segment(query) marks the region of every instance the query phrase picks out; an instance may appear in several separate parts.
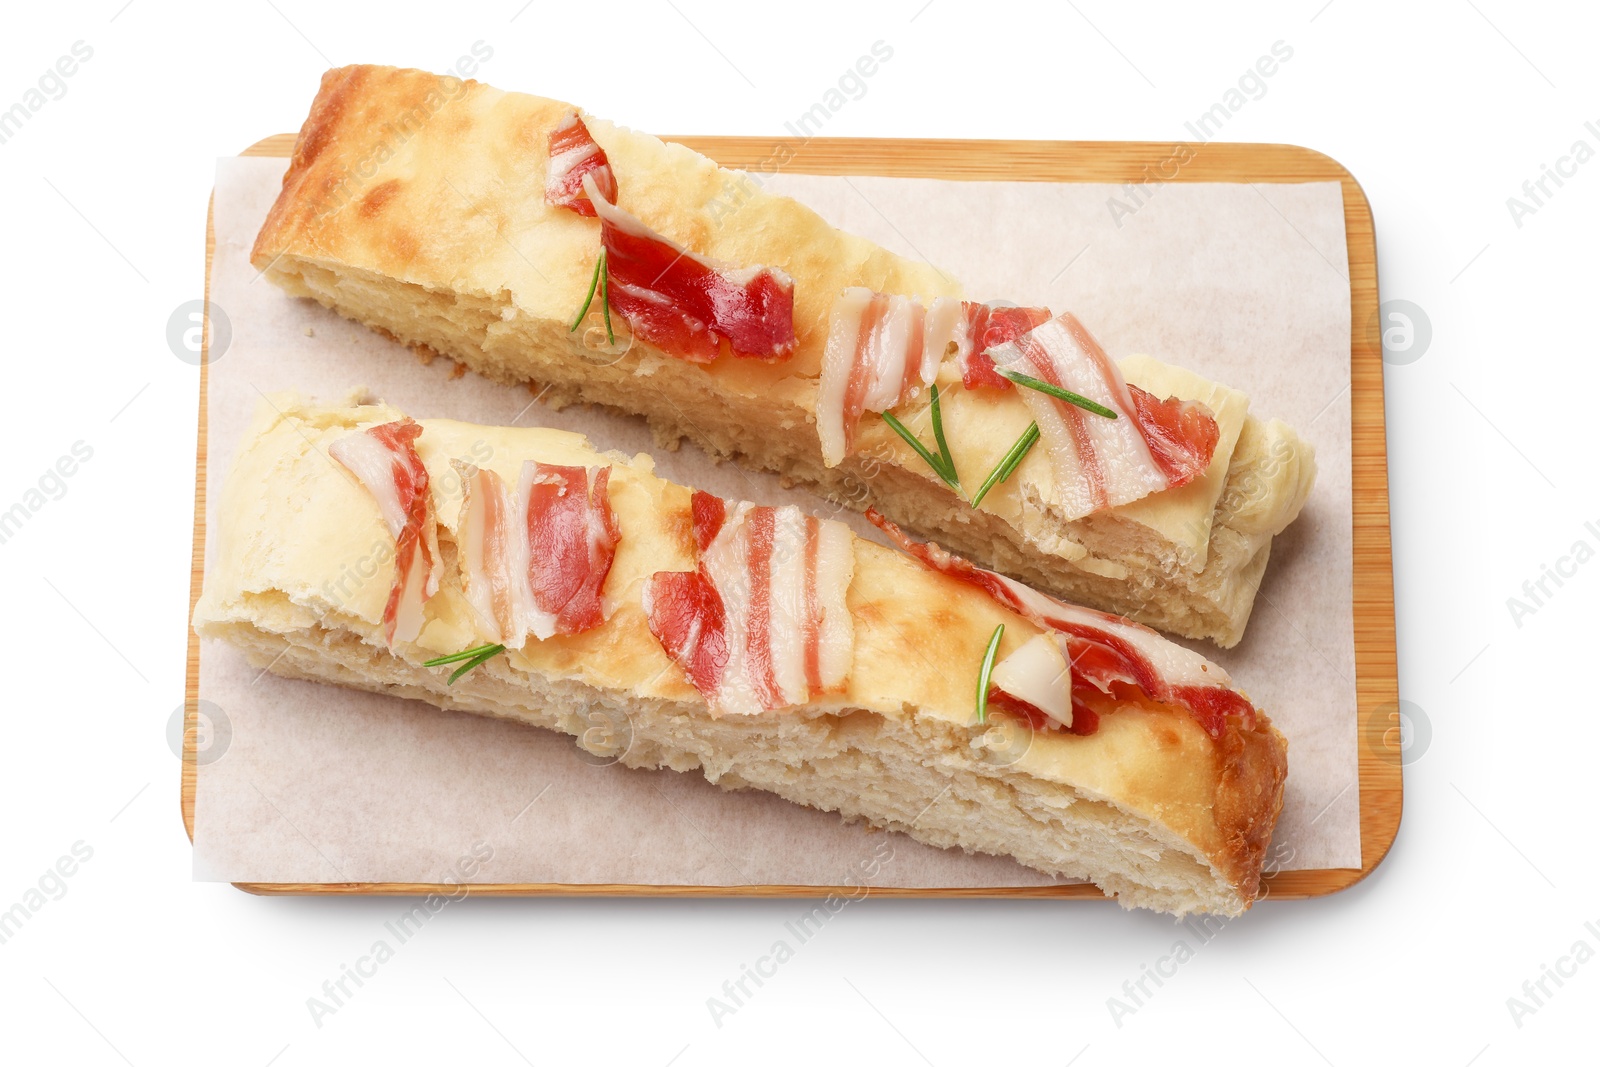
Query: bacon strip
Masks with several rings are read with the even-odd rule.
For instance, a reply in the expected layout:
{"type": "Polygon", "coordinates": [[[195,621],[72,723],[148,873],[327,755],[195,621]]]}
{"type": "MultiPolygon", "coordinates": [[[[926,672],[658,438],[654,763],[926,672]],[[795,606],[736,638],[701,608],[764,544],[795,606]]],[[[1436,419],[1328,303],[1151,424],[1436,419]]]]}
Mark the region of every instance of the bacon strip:
{"type": "Polygon", "coordinates": [[[1033,414],[1050,457],[1056,484],[1056,501],[1066,519],[1074,519],[1188,483],[1208,468],[1218,439],[1217,422],[1202,404],[1174,400],[1160,401],[1128,385],[1117,366],[1075,317],[1068,312],[993,349],[995,364],[1027,374],[1095,401],[1118,413],[1115,419],[1106,418],[1033,389],[1021,389],[1021,396],[1033,414]]]}
{"type": "Polygon", "coordinates": [[[1169,486],[1183,485],[1204,473],[1208,467],[1219,437],[1219,428],[1209,409],[1197,402],[1171,397],[1160,401],[1150,393],[1130,384],[1135,416],[1155,462],[1169,479],[1169,486]]]}
{"type": "Polygon", "coordinates": [[[397,641],[413,642],[420,633],[424,619],[424,604],[438,591],[440,558],[427,471],[416,451],[415,442],[422,432],[421,426],[408,418],[344,435],[329,446],[329,454],[354,475],[375,499],[387,528],[396,541],[395,574],[383,615],[385,639],[391,649],[397,641]]]}
{"type": "Polygon", "coordinates": [[[583,121],[575,110],[570,110],[549,134],[545,199],[550,205],[568,208],[581,216],[595,217],[596,211],[584,186],[584,177],[593,177],[597,194],[609,203],[615,203],[617,198],[617,183],[605,152],[593,139],[583,121]]]}
{"type": "Polygon", "coordinates": [[[853,286],[843,291],[832,306],[817,401],[817,424],[825,465],[835,466],[853,451],[855,430],[863,411],[883,412],[914,398],[924,386],[934,383],[939,366],[959,327],[961,303],[944,297],[927,307],[912,297],[884,294],[853,286]]]}
{"type": "Polygon", "coordinates": [[[528,587],[528,548],[524,525],[516,521],[521,509],[499,474],[454,459],[453,464],[462,479],[465,494],[456,537],[464,592],[483,620],[485,632],[491,642],[522,649],[536,613],[528,587]]]}
{"type": "Polygon", "coordinates": [[[806,684],[814,692],[827,688],[822,677],[821,651],[823,607],[821,603],[817,570],[820,562],[822,528],[819,520],[812,516],[806,516],[805,521],[802,604],[802,636],[805,651],[804,662],[806,684]]]}
{"type": "Polygon", "coordinates": [[[627,319],[634,335],[668,354],[693,362],[709,362],[719,355],[725,342],[735,357],[778,360],[792,356],[796,343],[793,319],[794,283],[785,272],[771,267],[733,268],[692,252],[650,229],[636,217],[604,200],[591,174],[584,178],[584,187],[600,221],[611,305],[627,319]]]}
{"type": "Polygon", "coordinates": [[[521,474],[517,496],[524,507],[528,547],[528,581],[532,602],[539,613],[533,631],[541,639],[552,634],[579,634],[604,622],[602,592],[621,536],[607,495],[611,468],[605,465],[592,472],[584,467],[552,465],[527,460],[521,474]]]}
{"type": "Polygon", "coordinates": [[[726,519],[727,503],[723,498],[697,489],[692,491],[691,506],[691,514],[697,552],[703,553],[719,533],[726,519]]]}
{"type": "Polygon", "coordinates": [[[592,473],[585,468],[544,464],[530,460],[524,464],[514,493],[496,473],[457,463],[467,490],[457,534],[464,591],[484,621],[486,633],[497,643],[521,649],[530,634],[537,639],[581,633],[604,622],[602,593],[621,536],[607,495],[611,468],[601,467],[592,473]]]}
{"type": "Polygon", "coordinates": [[[1232,688],[1226,671],[1194,652],[1165,639],[1152,630],[1119,616],[1063,603],[1008,578],[979,567],[931,542],[917,542],[873,509],[865,516],[888,535],[896,545],[931,569],[981,589],[999,603],[1037,625],[1065,635],[1075,683],[1080,679],[1102,693],[1111,693],[1115,683],[1132,684],[1153,702],[1184,708],[1213,739],[1221,737],[1230,719],[1238,719],[1246,730],[1253,727],[1255,712],[1249,700],[1232,688]]]}
{"type": "Polygon", "coordinates": [[[691,684],[709,699],[720,691],[729,656],[726,615],[720,595],[703,569],[691,572],[657,571],[647,580],[643,595],[643,608],[651,630],[673,661],[682,668],[691,684]]]}
{"type": "Polygon", "coordinates": [[[1006,389],[1012,384],[996,372],[989,350],[1023,335],[1050,318],[1047,308],[998,307],[941,297],[926,307],[914,298],[849,287],[840,294],[832,308],[817,401],[817,424],[825,465],[836,466],[854,450],[854,435],[862,413],[887,411],[914,398],[924,386],[933,384],[943,359],[953,348],[967,389],[985,386],[1006,389]]]}
{"type": "Polygon", "coordinates": [[[696,572],[656,572],[646,584],[645,609],[651,631],[716,713],[750,714],[801,704],[842,688],[853,657],[853,625],[845,598],[854,567],[852,535],[842,523],[815,519],[792,507],[759,507],[743,502],[729,512],[724,501],[696,492],[691,507],[700,555],[696,572]]]}
{"type": "Polygon", "coordinates": [[[1011,341],[1051,319],[1049,309],[1030,307],[997,307],[969,302],[961,302],[961,318],[956,332],[957,358],[965,388],[989,387],[1003,390],[1012,388],[1012,383],[998,374],[990,350],[1011,341]]]}
{"type": "MultiPolygon", "coordinates": [[[[744,623],[746,664],[746,676],[763,708],[776,708],[785,702],[776,674],[773,644],[773,550],[777,532],[775,508],[751,508],[746,517],[748,539],[743,547],[748,588],[744,623]]],[[[736,585],[739,576],[735,575],[731,585],[736,585]]]]}

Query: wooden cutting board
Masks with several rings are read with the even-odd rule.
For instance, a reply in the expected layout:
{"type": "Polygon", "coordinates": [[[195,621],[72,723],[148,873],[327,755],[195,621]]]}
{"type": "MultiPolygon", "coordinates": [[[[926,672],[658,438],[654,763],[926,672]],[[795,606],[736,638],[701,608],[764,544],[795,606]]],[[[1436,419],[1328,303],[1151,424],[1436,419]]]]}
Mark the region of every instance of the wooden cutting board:
{"type": "MultiPolygon", "coordinates": [[[[1264,895],[1290,900],[1329,894],[1359,882],[1384,859],[1396,836],[1402,811],[1402,781],[1381,343],[1374,329],[1379,306],[1372,211],[1352,175],[1330,157],[1296,146],[1222,143],[1182,146],[1166,142],[1094,142],[812,139],[801,143],[727,137],[669,137],[731,168],[759,169],[780,158],[788,172],[835,175],[863,174],[947,179],[1115,183],[1138,182],[1185,148],[1191,156],[1172,181],[1262,183],[1337,181],[1342,185],[1351,291],[1351,391],[1353,450],[1353,574],[1362,868],[1274,872],[1263,879],[1264,895]]],[[[467,892],[474,895],[819,896],[855,892],[854,888],[803,885],[693,886],[606,884],[490,884],[459,886],[419,883],[237,883],[240,889],[261,894],[419,894],[467,892]]],[[[199,675],[199,639],[191,628],[188,635],[186,709],[181,805],[186,829],[193,840],[196,778],[195,748],[199,675]]],[[[207,443],[207,352],[201,366],[190,615],[201,591],[204,556],[207,443]]],[[[876,895],[923,897],[1103,897],[1092,884],[1033,887],[959,888],[873,888],[876,895]]],[[[287,133],[256,142],[241,155],[289,157],[295,136],[287,133]]],[[[209,298],[214,235],[208,210],[206,242],[206,294],[209,298]]]]}

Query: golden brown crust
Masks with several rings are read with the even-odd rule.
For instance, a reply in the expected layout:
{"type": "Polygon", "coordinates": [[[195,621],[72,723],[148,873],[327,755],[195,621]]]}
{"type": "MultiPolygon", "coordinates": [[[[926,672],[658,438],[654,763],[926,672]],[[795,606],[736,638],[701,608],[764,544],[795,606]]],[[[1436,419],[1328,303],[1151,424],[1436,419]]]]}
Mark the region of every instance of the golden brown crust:
{"type": "Polygon", "coordinates": [[[1268,719],[1260,716],[1254,730],[1230,728],[1215,745],[1216,786],[1213,803],[1213,817],[1220,839],[1211,857],[1245,900],[1252,901],[1259,895],[1262,871],[1277,819],[1282,810],[1284,784],[1287,776],[1287,741],[1268,719]]]}
{"type": "Polygon", "coordinates": [[[253,261],[264,255],[268,258],[287,250],[290,235],[307,227],[310,221],[329,199],[337,186],[336,177],[330,165],[316,166],[324,150],[335,141],[349,101],[356,96],[375,68],[364,66],[348,66],[327,71],[293,148],[290,165],[284,176],[280,193],[269,212],[252,250],[253,261]]]}

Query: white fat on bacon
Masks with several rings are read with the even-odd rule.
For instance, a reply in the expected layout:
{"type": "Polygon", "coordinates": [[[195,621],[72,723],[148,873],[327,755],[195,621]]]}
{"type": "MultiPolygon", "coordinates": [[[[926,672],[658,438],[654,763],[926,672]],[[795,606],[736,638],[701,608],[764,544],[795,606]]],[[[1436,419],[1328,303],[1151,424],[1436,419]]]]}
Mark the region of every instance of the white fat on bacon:
{"type": "Polygon", "coordinates": [[[823,694],[842,690],[854,657],[854,629],[846,598],[854,567],[853,535],[843,523],[811,517],[795,507],[761,507],[746,503],[734,506],[700,555],[700,570],[721,599],[721,619],[706,619],[707,628],[721,624],[726,652],[719,665],[697,680],[714,712],[726,714],[753,714],[807,703],[823,694]]]}
{"type": "Polygon", "coordinates": [[[498,474],[454,459],[453,464],[460,475],[466,492],[456,533],[464,592],[482,621],[484,631],[490,642],[521,650],[529,633],[542,621],[546,637],[554,630],[554,617],[535,608],[528,583],[529,557],[526,521],[516,521],[526,510],[526,495],[513,493],[498,474]]]}
{"type": "Polygon", "coordinates": [[[548,203],[567,208],[583,216],[592,217],[596,214],[585,179],[594,185],[593,195],[597,195],[614,204],[617,196],[616,182],[606,154],[593,139],[587,127],[575,110],[569,110],[550,132],[548,138],[549,159],[547,168],[545,196],[548,203]]]}
{"type": "Polygon", "coordinates": [[[955,311],[950,330],[951,339],[955,347],[954,355],[958,366],[965,372],[971,357],[983,349],[981,327],[988,309],[984,304],[964,301],[950,301],[946,298],[946,303],[954,303],[955,311]]]}
{"type": "MultiPolygon", "coordinates": [[[[1131,650],[1169,687],[1225,688],[1231,686],[1231,678],[1225,670],[1202,655],[1163,637],[1154,630],[1120,616],[1059,601],[1006,576],[984,572],[994,589],[1000,591],[998,598],[1037,624],[1093,639],[1099,637],[1109,638],[1131,650]]],[[[1115,680],[1108,677],[1090,679],[1096,682],[1115,680]]],[[[1124,680],[1135,681],[1134,671],[1124,680]]]]}
{"type": "Polygon", "coordinates": [[[1037,708],[1065,727],[1070,728],[1073,722],[1072,697],[1072,678],[1064,636],[1058,633],[1042,633],[1032,638],[995,665],[990,676],[990,686],[1037,708]]]}
{"type": "Polygon", "coordinates": [[[916,397],[923,387],[932,384],[950,344],[955,340],[962,317],[961,301],[942,297],[927,307],[913,297],[877,293],[856,286],[843,291],[832,306],[817,401],[817,424],[825,465],[836,466],[853,450],[856,426],[863,412],[883,412],[916,397]]]}
{"type": "Polygon", "coordinates": [[[385,639],[391,647],[398,641],[413,642],[422,630],[425,602],[438,592],[440,577],[440,557],[427,472],[413,446],[422,429],[414,420],[406,419],[345,434],[329,446],[329,454],[352,474],[375,500],[386,528],[396,540],[395,573],[383,617],[385,639]]]}
{"type": "Polygon", "coordinates": [[[569,111],[551,132],[550,139],[555,148],[549,156],[547,175],[547,196],[558,192],[574,169],[599,154],[599,147],[587,135],[573,136],[584,125],[575,111],[569,111]]]}
{"type": "Polygon", "coordinates": [[[957,298],[939,297],[928,307],[924,327],[925,335],[919,376],[923,383],[932,383],[936,379],[939,367],[953,345],[959,345],[963,337],[968,336],[966,303],[957,298]]]}
{"type": "Polygon", "coordinates": [[[1143,433],[1131,391],[1116,365],[1075,317],[1064,314],[989,352],[998,367],[1027,375],[1083,396],[1118,413],[1115,419],[1090,412],[1031,388],[1018,389],[1036,422],[1050,458],[1056,484],[1053,503],[1069,521],[1167,489],[1171,480],[1157,463],[1143,433]]]}

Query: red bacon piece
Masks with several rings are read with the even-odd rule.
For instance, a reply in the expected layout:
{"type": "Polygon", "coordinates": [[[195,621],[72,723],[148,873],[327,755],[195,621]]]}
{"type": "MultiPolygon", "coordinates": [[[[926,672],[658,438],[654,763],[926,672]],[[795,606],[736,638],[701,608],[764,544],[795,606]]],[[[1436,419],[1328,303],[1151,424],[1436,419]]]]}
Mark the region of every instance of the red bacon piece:
{"type": "Polygon", "coordinates": [[[696,254],[655,232],[626,211],[591,196],[601,224],[610,305],[626,318],[635,336],[670,355],[693,362],[709,362],[718,357],[725,343],[735,357],[771,360],[788,359],[795,349],[793,280],[783,271],[769,267],[735,268],[696,254]]]}
{"type": "Polygon", "coordinates": [[[531,463],[532,472],[525,474],[529,555],[529,585],[535,608],[553,617],[555,634],[577,634],[604,622],[601,594],[621,536],[607,495],[611,467],[598,468],[591,485],[587,468],[531,463]]]}
{"type": "MultiPolygon", "coordinates": [[[[1165,640],[1147,628],[1118,616],[1062,603],[1003,576],[981,568],[931,542],[917,542],[875,510],[867,510],[866,517],[888,535],[897,546],[929,568],[979,588],[1001,604],[1039,626],[1065,634],[1075,683],[1079,678],[1106,694],[1116,682],[1134,685],[1153,702],[1184,708],[1212,738],[1220,738],[1230,718],[1237,718],[1247,729],[1253,727],[1255,710],[1246,697],[1230,687],[1226,672],[1197,654],[1165,640]]],[[[1074,700],[1074,724],[1079,704],[1074,700]]]]}
{"type": "Polygon", "coordinates": [[[964,301],[965,335],[959,343],[960,359],[964,388],[988,387],[1002,389],[1012,388],[1012,383],[998,374],[989,350],[1019,337],[1050,319],[1052,314],[1046,308],[1024,307],[996,307],[964,301]]]}
{"type": "Polygon", "coordinates": [[[728,502],[699,491],[692,493],[690,516],[696,542],[697,568],[694,572],[657,572],[647,584],[645,606],[650,627],[670,656],[684,668],[715,714],[752,714],[803,704],[821,695],[841,691],[853,657],[853,625],[845,597],[854,567],[853,536],[843,524],[805,515],[794,506],[768,507],[728,502]]]}
{"type": "Polygon", "coordinates": [[[551,205],[565,207],[583,216],[593,217],[597,214],[584,185],[585,176],[593,179],[598,194],[610,203],[615,203],[617,196],[617,184],[606,154],[593,139],[581,118],[573,109],[549,133],[545,199],[551,205]]]}
{"type": "Polygon", "coordinates": [[[407,418],[346,435],[330,445],[329,454],[351,472],[375,498],[381,514],[396,543],[396,571],[383,615],[386,644],[415,640],[421,630],[423,605],[438,591],[440,564],[427,470],[414,447],[423,427],[407,418]]]}
{"type": "Polygon", "coordinates": [[[654,573],[646,582],[643,604],[649,627],[673,661],[682,668],[691,684],[711,702],[719,691],[729,656],[724,605],[720,596],[703,569],[690,572],[663,571],[654,573]]]}
{"type": "Polygon", "coordinates": [[[746,674],[762,707],[770,709],[787,704],[775,673],[773,639],[772,569],[777,510],[772,507],[755,507],[747,512],[748,540],[746,561],[749,596],[746,611],[746,674]]]}
{"type": "Polygon", "coordinates": [[[821,657],[822,623],[824,609],[819,596],[818,573],[820,555],[821,523],[816,517],[807,515],[804,520],[806,525],[803,594],[804,618],[802,625],[806,682],[812,690],[820,691],[826,687],[822,676],[821,657]]]}
{"type": "Polygon", "coordinates": [[[1187,709],[1213,739],[1221,736],[1230,717],[1238,717],[1248,729],[1254,722],[1254,708],[1242,694],[1226,687],[1191,685],[1172,686],[1169,691],[1170,701],[1187,709]]]}
{"type": "Polygon", "coordinates": [[[1209,466],[1219,439],[1219,426],[1211,414],[1203,405],[1173,397],[1161,400],[1130,383],[1136,418],[1155,462],[1169,480],[1171,487],[1183,486],[1204,473],[1209,466]]]}
{"type": "Polygon", "coordinates": [[[692,492],[691,505],[692,523],[697,552],[703,553],[719,533],[726,519],[727,501],[715,495],[695,488],[692,492]]]}
{"type": "Polygon", "coordinates": [[[853,451],[855,429],[864,410],[868,388],[873,382],[875,366],[865,357],[891,306],[891,296],[873,293],[862,312],[843,400],[843,421],[846,453],[853,451]]]}
{"type": "MultiPolygon", "coordinates": [[[[1077,696],[1075,691],[1073,703],[1073,722],[1067,731],[1077,736],[1088,736],[1094,734],[1098,730],[1100,718],[1099,714],[1084,704],[1077,696]]],[[[1220,736],[1220,731],[1212,736],[1220,736]]]]}

